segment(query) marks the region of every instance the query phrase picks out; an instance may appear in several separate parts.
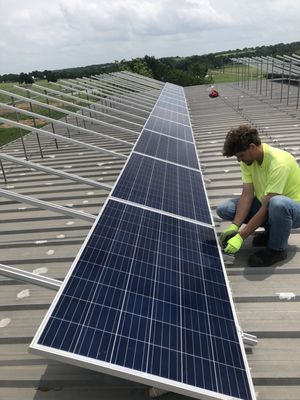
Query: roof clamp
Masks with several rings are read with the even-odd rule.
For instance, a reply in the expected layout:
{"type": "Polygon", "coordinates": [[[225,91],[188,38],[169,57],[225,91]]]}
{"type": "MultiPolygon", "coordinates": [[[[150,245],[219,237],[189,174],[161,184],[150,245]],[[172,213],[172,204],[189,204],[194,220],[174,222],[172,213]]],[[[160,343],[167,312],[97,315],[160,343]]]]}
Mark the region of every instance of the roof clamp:
{"type": "Polygon", "coordinates": [[[235,260],[235,256],[231,254],[227,254],[223,252],[222,251],[223,261],[224,259],[224,264],[228,265],[232,265],[233,264],[235,260]]]}
{"type": "Polygon", "coordinates": [[[248,345],[252,347],[256,346],[258,342],[257,337],[257,336],[247,333],[246,333],[242,331],[242,338],[244,345],[248,345]]]}

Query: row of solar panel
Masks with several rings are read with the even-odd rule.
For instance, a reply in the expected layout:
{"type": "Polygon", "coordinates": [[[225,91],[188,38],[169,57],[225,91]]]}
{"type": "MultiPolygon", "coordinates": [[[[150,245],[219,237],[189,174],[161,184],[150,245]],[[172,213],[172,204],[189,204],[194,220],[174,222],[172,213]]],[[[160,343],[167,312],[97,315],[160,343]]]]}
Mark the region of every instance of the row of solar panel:
{"type": "MultiPolygon", "coordinates": [[[[157,111],[162,109],[156,105],[138,140],[133,152],[112,194],[113,198],[119,198],[184,217],[210,224],[212,221],[200,171],[188,115],[186,118],[187,125],[183,125],[176,121],[171,121],[155,117],[157,111]],[[186,137],[187,131],[190,136],[188,141],[173,137],[182,135],[186,137]],[[160,131],[160,134],[146,128],[160,131]]],[[[180,114],[168,109],[168,103],[164,107],[165,116],[174,119],[180,114]]],[[[180,96],[184,101],[184,94],[180,96]]]]}
{"type": "Polygon", "coordinates": [[[118,372],[119,376],[140,379],[143,383],[157,382],[158,386],[166,385],[186,394],[198,397],[225,399],[233,398],[250,400],[254,398],[249,382],[249,377],[236,328],[232,307],[213,226],[206,226],[179,218],[183,217],[211,224],[209,209],[198,164],[191,128],[178,122],[164,120],[154,115],[155,110],[162,106],[168,113],[163,115],[174,118],[174,111],[188,115],[182,88],[167,84],[148,121],[163,131],[158,133],[144,129],[116,185],[112,194],[84,244],[70,273],[36,337],[32,346],[42,352],[53,354],[60,359],[78,363],[97,370],[118,372]],[[157,212],[146,209],[138,204],[157,209],[157,212]],[[160,211],[167,211],[177,216],[165,215],[160,211]],[[176,95],[177,105],[170,101],[176,95]],[[157,120],[165,122],[159,125],[157,120]]]}

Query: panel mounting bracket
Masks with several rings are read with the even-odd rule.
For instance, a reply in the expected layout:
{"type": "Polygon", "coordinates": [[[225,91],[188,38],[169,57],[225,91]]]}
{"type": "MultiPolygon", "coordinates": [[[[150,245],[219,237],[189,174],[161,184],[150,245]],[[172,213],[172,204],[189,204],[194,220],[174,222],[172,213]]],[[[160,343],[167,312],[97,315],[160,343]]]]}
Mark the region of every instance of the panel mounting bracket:
{"type": "Polygon", "coordinates": [[[244,332],[242,332],[242,338],[244,345],[248,345],[252,347],[256,346],[258,342],[257,337],[257,336],[244,332]]]}

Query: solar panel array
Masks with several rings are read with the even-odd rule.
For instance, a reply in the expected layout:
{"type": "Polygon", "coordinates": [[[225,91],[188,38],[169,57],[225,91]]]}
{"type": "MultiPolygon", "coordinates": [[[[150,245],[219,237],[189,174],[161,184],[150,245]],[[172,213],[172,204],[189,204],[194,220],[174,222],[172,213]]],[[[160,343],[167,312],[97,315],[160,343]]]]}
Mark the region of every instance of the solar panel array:
{"type": "Polygon", "coordinates": [[[166,84],[112,192],[97,219],[31,345],[32,350],[57,359],[202,399],[236,399],[253,400],[255,396],[227,281],[201,175],[183,88],[170,84],[166,84]]]}

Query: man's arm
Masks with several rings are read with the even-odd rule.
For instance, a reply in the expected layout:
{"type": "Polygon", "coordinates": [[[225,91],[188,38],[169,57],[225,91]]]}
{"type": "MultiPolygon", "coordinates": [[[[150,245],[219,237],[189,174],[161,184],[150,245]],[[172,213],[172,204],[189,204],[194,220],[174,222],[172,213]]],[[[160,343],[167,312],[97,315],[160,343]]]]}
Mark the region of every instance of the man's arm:
{"type": "Polygon", "coordinates": [[[245,239],[251,234],[259,227],[263,224],[267,217],[268,209],[268,204],[271,197],[278,195],[276,194],[272,193],[263,197],[260,209],[258,211],[251,219],[246,226],[242,229],[241,229],[239,233],[243,240],[244,239],[245,239]]]}
{"type": "Polygon", "coordinates": [[[243,222],[247,216],[251,207],[254,197],[254,188],[252,183],[243,183],[243,187],[241,196],[238,202],[237,207],[236,213],[232,223],[238,226],[238,227],[242,225],[243,222]]]}

